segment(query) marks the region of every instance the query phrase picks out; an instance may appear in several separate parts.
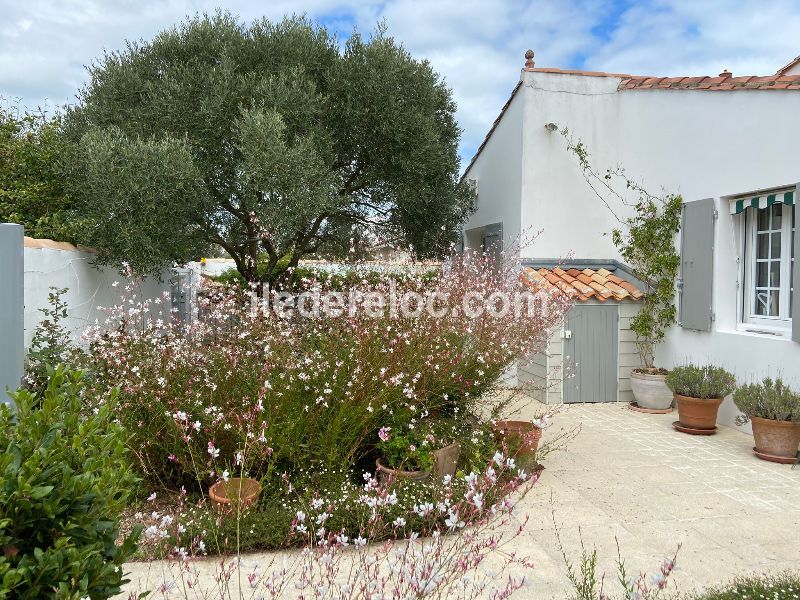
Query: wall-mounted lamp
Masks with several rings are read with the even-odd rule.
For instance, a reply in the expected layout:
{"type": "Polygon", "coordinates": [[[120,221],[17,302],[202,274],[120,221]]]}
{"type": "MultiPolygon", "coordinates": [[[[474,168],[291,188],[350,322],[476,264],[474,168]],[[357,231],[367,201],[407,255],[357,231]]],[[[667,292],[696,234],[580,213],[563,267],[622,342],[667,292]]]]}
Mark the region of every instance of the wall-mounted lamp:
{"type": "Polygon", "coordinates": [[[550,132],[554,132],[559,128],[556,124],[552,122],[549,122],[545,124],[544,128],[550,132]]]}

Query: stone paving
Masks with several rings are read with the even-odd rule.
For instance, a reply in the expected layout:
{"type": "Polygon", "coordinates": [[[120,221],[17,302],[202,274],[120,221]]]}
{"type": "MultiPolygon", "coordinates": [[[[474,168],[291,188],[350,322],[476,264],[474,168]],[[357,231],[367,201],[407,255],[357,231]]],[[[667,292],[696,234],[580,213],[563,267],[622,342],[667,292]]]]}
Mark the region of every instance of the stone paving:
{"type": "MultiPolygon", "coordinates": [[[[540,480],[518,506],[517,518],[531,517],[516,549],[536,562],[530,586],[515,596],[525,600],[571,598],[553,522],[559,525],[561,542],[574,562],[578,564],[582,538],[587,549],[597,548],[599,574],[605,572],[606,590],[617,598],[616,575],[617,540],[629,573],[652,572],[682,544],[678,557],[679,569],[671,579],[670,590],[685,592],[727,581],[738,575],[800,568],[800,469],[763,461],[752,455],[752,435],[721,427],[716,435],[703,438],[675,432],[671,426],[678,414],[652,415],[637,413],[620,404],[571,405],[555,417],[543,440],[557,436],[559,432],[580,425],[580,433],[563,449],[546,456],[540,480]]],[[[125,565],[132,575],[131,589],[151,589],[165,578],[163,563],[125,565]]],[[[201,578],[213,583],[217,561],[200,562],[201,578]]],[[[268,560],[272,557],[248,556],[247,561],[268,560]]]]}
{"type": "Polygon", "coordinates": [[[552,517],[560,525],[563,544],[576,559],[580,553],[580,536],[588,547],[596,546],[601,569],[606,571],[606,581],[615,580],[616,538],[629,571],[652,570],[681,543],[674,584],[684,591],[719,583],[742,573],[800,569],[800,468],[761,461],[752,454],[753,436],[721,426],[714,436],[692,436],[676,432],[671,426],[678,414],[652,415],[634,412],[621,404],[575,405],[555,417],[550,437],[560,428],[581,424],[581,432],[565,449],[544,459],[546,468],[536,488],[522,501],[523,511],[532,516],[526,532],[529,551],[537,563],[530,598],[565,598],[563,563],[559,552],[552,517]]]}

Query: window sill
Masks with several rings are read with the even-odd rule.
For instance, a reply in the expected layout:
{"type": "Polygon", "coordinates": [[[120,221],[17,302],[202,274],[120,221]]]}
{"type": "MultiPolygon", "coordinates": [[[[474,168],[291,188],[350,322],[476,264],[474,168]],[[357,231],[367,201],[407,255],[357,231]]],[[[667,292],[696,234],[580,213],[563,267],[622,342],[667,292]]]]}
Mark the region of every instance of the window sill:
{"type": "Polygon", "coordinates": [[[739,324],[736,329],[729,332],[749,336],[763,338],[791,341],[791,336],[792,332],[791,328],[766,327],[753,324],[739,324]]]}

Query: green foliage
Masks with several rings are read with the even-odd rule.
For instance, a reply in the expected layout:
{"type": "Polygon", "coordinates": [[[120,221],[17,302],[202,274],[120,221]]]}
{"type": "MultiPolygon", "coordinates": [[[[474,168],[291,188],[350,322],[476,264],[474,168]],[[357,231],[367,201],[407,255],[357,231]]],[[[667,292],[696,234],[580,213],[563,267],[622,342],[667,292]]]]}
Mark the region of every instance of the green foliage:
{"type": "Polygon", "coordinates": [[[710,365],[699,366],[692,364],[674,367],[666,377],[666,384],[675,394],[700,399],[712,399],[723,398],[736,390],[736,381],[734,376],[723,368],[710,365]]]}
{"type": "Polygon", "coordinates": [[[734,582],[698,593],[679,596],[685,600],[729,600],[760,599],[790,600],[796,598],[800,598],[800,573],[794,572],[782,572],[784,573],[756,576],[749,576],[737,578],[734,582]]]}
{"type": "Polygon", "coordinates": [[[119,592],[123,579],[123,563],[134,553],[138,530],[117,546],[119,514],[126,504],[135,479],[127,463],[127,451],[121,428],[113,422],[109,406],[101,407],[96,415],[81,415],[82,374],[59,368],[54,372],[42,399],[24,389],[12,395],[17,405],[16,415],[6,406],[0,408],[0,528],[0,576],[2,583],[0,598],[108,598],[119,592]]]}
{"type": "Polygon", "coordinates": [[[792,390],[784,384],[781,378],[774,380],[768,377],[760,383],[747,384],[740,387],[733,393],[733,400],[738,409],[744,414],[745,418],[736,418],[739,424],[746,422],[752,417],[757,417],[771,420],[800,422],[800,394],[792,390]]]}
{"type": "Polygon", "coordinates": [[[24,386],[28,389],[41,395],[47,387],[49,378],[52,371],[52,365],[67,363],[77,350],[71,344],[69,332],[60,322],[67,317],[67,304],[61,298],[69,291],[65,288],[51,287],[48,296],[49,307],[38,309],[44,316],[35,329],[26,359],[26,369],[24,379],[24,386]]]}
{"type": "Polygon", "coordinates": [[[104,129],[92,128],[82,137],[76,152],[72,178],[75,183],[72,192],[78,216],[74,224],[83,243],[96,249],[98,262],[120,265],[127,263],[136,273],[157,274],[163,266],[175,262],[184,263],[204,253],[208,247],[196,215],[210,206],[199,172],[184,141],[170,138],[156,139],[129,138],[118,128],[112,126],[104,129]]]}
{"type": "Polygon", "coordinates": [[[407,427],[388,431],[386,440],[378,441],[378,449],[386,465],[393,469],[408,471],[429,471],[434,465],[434,457],[433,453],[437,448],[435,439],[426,427],[416,427],[412,429],[407,427]]]}
{"type": "Polygon", "coordinates": [[[643,365],[651,370],[654,366],[655,347],[662,342],[668,329],[675,322],[676,310],[674,300],[675,290],[674,286],[680,263],[680,257],[675,245],[675,238],[680,229],[683,200],[680,195],[668,194],[663,197],[654,196],[633,180],[621,168],[609,169],[603,174],[596,172],[591,165],[588,152],[582,142],[574,143],[569,139],[569,133],[566,129],[561,132],[568,140],[568,149],[578,157],[583,174],[592,189],[605,204],[620,223],[620,227],[613,229],[611,233],[612,240],[626,264],[631,267],[634,275],[646,284],[646,293],[639,311],[631,320],[630,328],[637,336],[636,343],[643,365]],[[620,217],[609,203],[608,195],[615,197],[620,204],[632,210],[633,216],[620,217]],[[621,182],[625,189],[625,195],[616,190],[615,180],[621,182]],[[627,197],[632,194],[639,197],[632,203],[627,197]]]}
{"type": "Polygon", "coordinates": [[[674,302],[674,284],[680,262],[680,257],[675,246],[675,237],[680,229],[681,210],[683,201],[680,195],[668,195],[660,202],[650,196],[642,195],[635,207],[635,215],[625,220],[625,228],[612,230],[612,239],[619,250],[625,262],[631,266],[635,275],[647,284],[647,291],[639,311],[631,320],[630,328],[637,336],[636,344],[644,365],[653,368],[656,345],[663,341],[666,331],[675,322],[676,310],[674,302]]]}
{"type": "Polygon", "coordinates": [[[42,114],[26,113],[19,117],[12,109],[0,107],[0,222],[14,222],[24,226],[26,235],[39,238],[49,238],[64,241],[75,241],[74,233],[69,225],[68,211],[71,205],[62,185],[63,177],[60,169],[66,146],[58,133],[60,119],[49,120],[42,114]]]}
{"type": "Polygon", "coordinates": [[[236,262],[237,269],[247,282],[270,282],[283,275],[279,262],[288,256],[287,269],[294,267],[302,256],[331,249],[339,253],[349,238],[361,238],[366,229],[413,246],[421,256],[445,254],[474,205],[474,192],[468,184],[459,182],[458,131],[451,92],[426,61],[417,61],[381,29],[367,40],[354,33],[342,47],[326,29],[301,18],[243,24],[225,12],[191,19],[143,44],[130,43],[125,51],[107,54],[90,69],[91,81],[80,93],[80,104],[66,114],[64,133],[78,148],[72,180],[87,236],[103,262],[117,265],[128,260],[139,272],[154,272],[171,260],[183,261],[213,244],[222,247],[236,262]]]}
{"type": "MultiPolygon", "coordinates": [[[[408,273],[402,271],[392,272],[386,272],[361,268],[355,268],[333,272],[314,267],[298,266],[292,270],[287,286],[294,291],[298,291],[309,288],[315,284],[334,291],[345,291],[366,281],[368,285],[376,285],[388,278],[398,282],[406,281],[412,277],[428,283],[437,275],[438,269],[432,268],[422,274],[408,273]]],[[[236,269],[228,269],[220,274],[209,278],[216,282],[244,289],[247,283],[236,269]]]]}

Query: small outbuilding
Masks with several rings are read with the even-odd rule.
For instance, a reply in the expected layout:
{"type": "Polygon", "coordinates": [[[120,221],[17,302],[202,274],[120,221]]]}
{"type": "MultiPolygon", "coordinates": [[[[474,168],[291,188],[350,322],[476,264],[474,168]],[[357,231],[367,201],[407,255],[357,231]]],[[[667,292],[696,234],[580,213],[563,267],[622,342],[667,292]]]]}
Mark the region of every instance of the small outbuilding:
{"type": "Polygon", "coordinates": [[[640,300],[644,297],[643,284],[634,277],[624,265],[615,261],[571,261],[559,264],[533,264],[522,269],[522,280],[533,289],[549,291],[555,288],[569,295],[575,303],[566,315],[563,326],[554,333],[545,351],[518,365],[517,380],[536,399],[544,403],[633,402],[630,381],[631,370],[642,365],[635,343],[636,336],[630,329],[631,318],[637,314],[640,300]]]}

